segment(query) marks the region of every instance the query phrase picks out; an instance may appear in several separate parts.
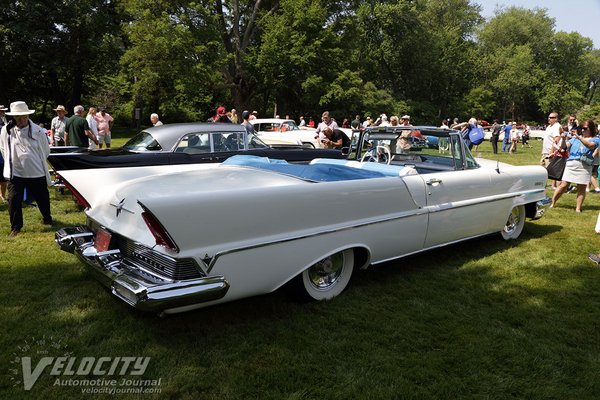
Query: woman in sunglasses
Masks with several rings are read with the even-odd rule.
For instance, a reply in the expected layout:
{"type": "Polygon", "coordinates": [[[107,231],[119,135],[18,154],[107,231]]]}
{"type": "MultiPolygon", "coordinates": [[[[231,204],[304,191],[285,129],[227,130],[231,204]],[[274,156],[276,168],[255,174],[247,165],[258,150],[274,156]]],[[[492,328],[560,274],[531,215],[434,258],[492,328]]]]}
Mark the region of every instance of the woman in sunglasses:
{"type": "Polygon", "coordinates": [[[554,193],[551,207],[555,206],[557,201],[567,189],[570,183],[577,185],[576,212],[580,212],[586,193],[585,189],[590,181],[593,161],[593,152],[600,144],[600,138],[596,137],[597,131],[595,123],[591,120],[585,120],[579,129],[566,133],[570,138],[567,143],[569,153],[562,179],[557,189],[554,193]]]}

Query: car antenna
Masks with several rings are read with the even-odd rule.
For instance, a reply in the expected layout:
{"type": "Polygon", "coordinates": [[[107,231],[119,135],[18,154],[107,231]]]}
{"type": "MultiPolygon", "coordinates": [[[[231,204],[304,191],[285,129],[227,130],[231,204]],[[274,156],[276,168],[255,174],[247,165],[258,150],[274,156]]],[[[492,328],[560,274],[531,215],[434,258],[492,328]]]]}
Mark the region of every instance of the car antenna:
{"type": "MultiPolygon", "coordinates": [[[[500,174],[499,161],[500,155],[497,151],[497,140],[496,142],[496,147],[497,165],[495,171],[499,174],[500,174]]],[[[498,131],[498,137],[499,139],[499,134],[501,130],[502,132],[502,125],[500,131],[498,131]]],[[[496,124],[497,122],[495,119],[494,123],[496,124]]],[[[492,136],[494,132],[492,128],[492,136]]]]}

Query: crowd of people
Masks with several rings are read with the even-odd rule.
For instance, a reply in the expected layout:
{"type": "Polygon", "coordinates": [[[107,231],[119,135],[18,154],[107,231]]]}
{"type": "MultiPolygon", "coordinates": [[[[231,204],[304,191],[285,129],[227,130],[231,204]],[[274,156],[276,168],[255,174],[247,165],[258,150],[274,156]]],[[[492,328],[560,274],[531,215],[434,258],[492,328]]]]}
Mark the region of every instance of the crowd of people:
{"type": "MultiPolygon", "coordinates": [[[[93,149],[111,146],[111,132],[114,121],[104,108],[89,107],[86,115],[83,105],[75,106],[71,118],[64,106],[59,105],[54,109],[56,116],[52,119],[49,130],[32,122],[29,117],[33,112],[25,102],[18,101],[10,104],[10,110],[0,105],[0,190],[0,201],[8,201],[11,236],[18,235],[23,226],[22,205],[25,191],[34,198],[45,224],[52,224],[48,187],[51,183],[46,162],[51,146],[74,146],[93,149]]],[[[551,160],[557,157],[565,158],[564,171],[559,179],[552,180],[549,188],[553,191],[551,207],[555,207],[565,192],[576,192],[576,212],[580,214],[587,192],[599,193],[598,174],[600,143],[597,126],[592,120],[578,121],[575,115],[570,115],[565,126],[560,125],[558,113],[549,113],[543,139],[540,164],[547,168],[551,160]]],[[[491,142],[494,154],[498,153],[498,143],[502,140],[501,152],[516,153],[519,145],[531,148],[529,141],[530,126],[512,121],[500,123],[496,119],[491,126],[491,142]]],[[[317,124],[311,116],[308,123],[302,115],[297,124],[302,127],[315,128],[315,139],[319,139],[325,148],[342,148],[350,145],[348,136],[341,130],[336,120],[326,111],[321,114],[321,122],[317,124]]],[[[353,120],[345,118],[342,123],[342,128],[363,129],[374,126],[411,126],[411,117],[407,115],[389,117],[384,112],[374,119],[368,115],[363,121],[358,114],[353,120]]],[[[249,134],[255,132],[251,121],[257,118],[257,111],[243,111],[239,117],[235,109],[229,111],[222,105],[208,121],[214,123],[241,123],[249,134]]],[[[444,118],[439,127],[462,130],[464,140],[470,148],[481,143],[474,140],[474,133],[483,127],[481,122],[472,117],[468,122],[461,123],[444,118]]],[[[157,113],[152,113],[149,120],[153,126],[163,125],[157,113]]],[[[600,264],[600,255],[596,258],[600,264]]]]}
{"type": "Polygon", "coordinates": [[[73,116],[67,117],[68,112],[63,105],[58,105],[54,110],[57,114],[52,120],[50,124],[50,128],[47,132],[48,139],[50,146],[73,146],[92,149],[102,148],[105,144],[107,148],[111,148],[111,132],[114,121],[111,115],[107,113],[104,107],[90,107],[86,115],[84,106],[78,105],[73,108],[73,116]]]}
{"type": "Polygon", "coordinates": [[[543,142],[541,160],[542,165],[548,167],[553,158],[559,157],[564,159],[564,170],[560,180],[556,179],[552,182],[551,189],[554,190],[551,207],[554,207],[563,194],[571,189],[576,191],[576,212],[580,213],[587,193],[592,187],[594,192],[600,192],[597,181],[598,175],[600,136],[599,138],[596,124],[591,120],[585,120],[580,124],[577,120],[575,115],[570,115],[566,126],[560,126],[557,113],[550,113],[548,117],[549,123],[544,135],[543,142]]]}

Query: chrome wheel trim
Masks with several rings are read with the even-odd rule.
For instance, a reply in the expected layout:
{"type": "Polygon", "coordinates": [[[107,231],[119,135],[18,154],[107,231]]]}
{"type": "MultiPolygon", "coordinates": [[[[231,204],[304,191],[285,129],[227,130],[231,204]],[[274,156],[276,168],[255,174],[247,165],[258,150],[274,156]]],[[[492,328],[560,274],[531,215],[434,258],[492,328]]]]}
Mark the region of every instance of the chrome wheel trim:
{"type": "Polygon", "coordinates": [[[352,249],[345,249],[330,255],[317,262],[306,269],[298,276],[298,284],[304,299],[319,301],[332,299],[342,293],[346,288],[352,277],[354,266],[354,253],[352,249]]]}
{"type": "Polygon", "coordinates": [[[513,208],[509,216],[505,226],[504,228],[504,232],[509,235],[513,235],[516,230],[519,224],[521,216],[520,215],[518,211],[518,208],[513,208]]]}
{"type": "Polygon", "coordinates": [[[343,252],[340,252],[329,256],[310,267],[307,272],[310,284],[317,290],[326,290],[335,285],[340,277],[342,273],[345,261],[345,257],[343,252]]]}
{"type": "Polygon", "coordinates": [[[502,237],[506,240],[510,240],[517,239],[520,235],[524,227],[525,219],[525,208],[522,204],[513,208],[509,214],[506,222],[501,232],[502,237]]]}

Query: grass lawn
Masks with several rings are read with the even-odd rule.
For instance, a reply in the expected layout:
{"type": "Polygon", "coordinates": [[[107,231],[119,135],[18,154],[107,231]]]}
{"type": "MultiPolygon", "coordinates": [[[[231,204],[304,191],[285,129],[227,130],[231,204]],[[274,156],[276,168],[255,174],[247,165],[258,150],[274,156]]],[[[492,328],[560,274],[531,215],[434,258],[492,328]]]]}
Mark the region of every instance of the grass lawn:
{"type": "MultiPolygon", "coordinates": [[[[15,238],[7,238],[9,228],[6,202],[0,205],[0,320],[2,328],[0,339],[0,399],[114,398],[106,394],[83,394],[81,387],[56,386],[56,378],[64,380],[70,376],[52,376],[48,366],[30,391],[23,390],[20,356],[32,356],[32,370],[41,358],[68,354],[75,357],[152,357],[143,377],[126,376],[137,379],[161,379],[158,393],[116,395],[120,398],[161,399],[378,399],[406,398],[423,399],[497,399],[520,398],[545,399],[596,399],[600,397],[600,269],[587,261],[587,253],[600,250],[594,227],[600,206],[600,195],[588,195],[581,214],[575,214],[575,195],[567,194],[541,220],[527,223],[519,240],[508,243],[493,235],[357,272],[347,292],[330,302],[301,304],[281,292],[160,319],[154,315],[138,313],[114,298],[86,273],[76,257],[59,250],[52,241],[55,228],[45,227],[36,208],[26,208],[24,231],[15,238]]],[[[67,195],[51,192],[53,215],[59,227],[83,223],[84,217],[67,195]]],[[[532,141],[533,149],[518,149],[517,155],[499,154],[499,160],[515,164],[537,164],[542,142],[532,141]]],[[[490,142],[484,142],[474,154],[493,159],[490,142]]],[[[116,138],[117,146],[126,139],[116,138]]]]}

